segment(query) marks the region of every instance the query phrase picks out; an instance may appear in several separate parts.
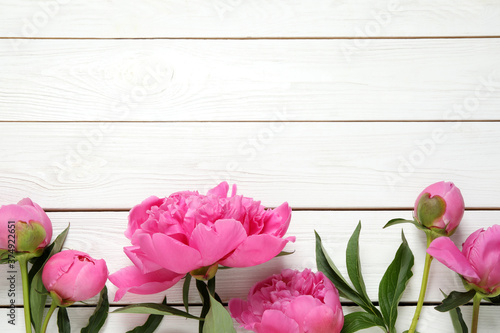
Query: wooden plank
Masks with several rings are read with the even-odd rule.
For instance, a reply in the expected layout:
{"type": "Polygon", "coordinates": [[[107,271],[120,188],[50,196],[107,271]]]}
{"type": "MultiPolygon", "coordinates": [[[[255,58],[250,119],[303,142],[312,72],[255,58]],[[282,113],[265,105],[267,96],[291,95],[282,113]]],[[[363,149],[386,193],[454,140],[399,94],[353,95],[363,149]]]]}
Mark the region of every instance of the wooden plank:
{"type": "Polygon", "coordinates": [[[23,45],[15,50],[11,40],[0,40],[1,71],[0,88],[0,120],[8,121],[271,121],[418,120],[500,120],[500,39],[427,39],[423,40],[360,40],[354,45],[352,40],[23,40],[23,45]]]}
{"type": "Polygon", "coordinates": [[[500,123],[477,122],[467,123],[291,123],[4,123],[0,123],[1,158],[0,163],[0,203],[12,203],[28,195],[47,209],[128,209],[151,195],[165,196],[180,190],[198,190],[203,193],[223,180],[238,184],[242,194],[259,199],[268,207],[275,207],[286,200],[295,208],[407,208],[412,206],[416,197],[424,187],[440,180],[454,181],[462,190],[468,207],[499,207],[500,188],[499,161],[500,123]]]}
{"type": "Polygon", "coordinates": [[[201,0],[188,2],[177,0],[164,1],[158,0],[142,1],[139,7],[133,0],[117,1],[79,0],[68,1],[56,0],[44,2],[21,2],[14,5],[10,0],[1,0],[0,5],[1,20],[0,36],[17,37],[184,37],[332,37],[427,36],[463,36],[500,35],[499,19],[500,9],[498,2],[490,0],[445,0],[438,3],[429,0],[417,1],[360,0],[355,2],[342,0],[319,0],[312,7],[308,1],[285,1],[201,0]]]}
{"type": "MultiPolygon", "coordinates": [[[[434,310],[432,306],[424,306],[418,328],[420,332],[453,332],[453,328],[448,313],[441,313],[434,310]]],[[[100,332],[105,333],[125,332],[132,329],[136,326],[144,323],[147,317],[146,315],[132,314],[110,314],[104,326],[100,332]],[[123,320],[123,316],[126,316],[126,320],[123,320]]],[[[173,316],[169,316],[164,318],[157,331],[158,332],[192,333],[197,331],[198,325],[196,321],[173,316]]],[[[498,308],[491,306],[483,306],[480,310],[480,316],[478,332],[487,333],[495,333],[500,325],[500,318],[498,315],[498,308]]],[[[92,313],[92,309],[69,307],[68,311],[72,326],[72,332],[77,333],[86,325],[88,318],[92,313]]],[[[16,326],[9,325],[7,322],[8,309],[0,308],[0,329],[5,332],[14,333],[24,333],[24,319],[23,312],[18,309],[16,316],[16,326]]],[[[409,307],[401,307],[398,312],[398,321],[396,327],[397,331],[402,331],[409,328],[415,307],[410,305],[409,307]]],[[[464,319],[469,327],[472,319],[472,306],[463,306],[462,308],[464,319]]],[[[52,332],[57,332],[56,316],[50,322],[47,331],[52,332]]],[[[344,315],[358,310],[357,308],[349,306],[343,306],[344,315]]],[[[361,331],[364,333],[379,333],[381,328],[373,328],[361,331]]],[[[235,322],[236,333],[240,333],[251,332],[238,327],[239,325],[235,322]]],[[[192,313],[199,313],[200,309],[194,308],[192,313]]],[[[109,310],[112,311],[117,308],[113,307],[109,310]]]]}
{"type": "MultiPolygon", "coordinates": [[[[295,211],[292,216],[292,221],[287,235],[297,236],[297,242],[287,245],[286,250],[295,251],[293,255],[273,259],[269,262],[255,267],[219,271],[217,277],[217,291],[225,302],[234,297],[245,298],[252,285],[259,281],[279,272],[285,267],[300,270],[307,268],[315,269],[314,229],[318,232],[322,238],[325,248],[341,272],[347,276],[345,264],[345,251],[348,240],[358,222],[362,220],[362,230],[360,238],[360,256],[368,294],[374,300],[378,300],[378,285],[386,269],[392,260],[401,242],[401,227],[394,227],[383,230],[383,224],[395,217],[411,218],[411,211],[295,211]]],[[[96,258],[104,258],[111,273],[131,264],[121,248],[131,245],[123,234],[127,224],[127,212],[53,212],[49,214],[54,226],[54,235],[58,234],[71,222],[71,227],[65,248],[81,250],[96,258]]],[[[425,235],[409,224],[403,227],[404,231],[415,257],[414,274],[402,299],[406,303],[415,303],[418,298],[425,257],[425,235]]],[[[457,275],[438,262],[434,262],[432,266],[426,302],[438,302],[443,299],[439,289],[449,293],[453,290],[463,290],[462,282],[457,275]]],[[[475,230],[488,227],[499,222],[500,211],[467,211],[457,233],[451,238],[459,245],[475,230]]],[[[165,292],[152,295],[141,295],[127,294],[118,304],[125,304],[144,302],[161,302],[165,292]]],[[[182,304],[182,285],[178,284],[166,293],[171,304],[182,304]]],[[[192,288],[189,301],[194,304],[199,303],[199,299],[196,289],[192,288]]],[[[0,305],[9,303],[10,299],[6,292],[0,292],[0,305]]],[[[4,281],[8,278],[7,267],[0,266],[0,280],[4,281]]],[[[111,301],[117,288],[108,282],[111,301]]],[[[20,275],[17,273],[16,290],[21,290],[20,275]]],[[[19,305],[23,301],[19,292],[16,299],[19,305]]]]}

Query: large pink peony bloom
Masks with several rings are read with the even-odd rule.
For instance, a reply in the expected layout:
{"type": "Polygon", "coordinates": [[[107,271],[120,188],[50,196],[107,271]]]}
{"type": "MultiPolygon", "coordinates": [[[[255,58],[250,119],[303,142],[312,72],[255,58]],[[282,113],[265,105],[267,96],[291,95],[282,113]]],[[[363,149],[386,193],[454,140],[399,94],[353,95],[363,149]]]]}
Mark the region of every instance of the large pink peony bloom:
{"type": "Polygon", "coordinates": [[[104,287],[108,277],[108,272],[106,264],[103,259],[97,260],[92,258],[86,253],[73,250],[67,250],[55,254],[48,260],[43,269],[42,276],[42,282],[46,288],[58,304],[66,306],[78,301],[82,301],[90,298],[98,294],[104,287]]]}
{"type": "Polygon", "coordinates": [[[452,270],[458,273],[475,289],[487,295],[496,294],[500,293],[500,225],[494,225],[486,230],[480,229],[471,234],[462,246],[462,251],[459,250],[448,237],[441,237],[434,240],[430,245],[427,252],[432,256],[452,270]]]}
{"type": "Polygon", "coordinates": [[[313,273],[308,269],[302,272],[286,269],[281,274],[273,276],[254,285],[248,295],[247,302],[240,299],[232,299],[229,303],[229,309],[232,316],[246,329],[259,333],[337,333],[341,331],[344,321],[343,313],[337,289],[321,272],[313,273]]]}
{"type": "Polygon", "coordinates": [[[43,248],[50,244],[52,236],[52,224],[49,218],[41,207],[37,204],[33,202],[27,197],[16,204],[5,205],[0,207],[0,250],[13,250],[17,252],[34,252],[43,248]],[[11,238],[15,230],[15,241],[11,238]]]}
{"type": "Polygon", "coordinates": [[[211,277],[219,264],[231,267],[246,267],[261,264],[271,259],[281,252],[288,241],[294,241],[295,237],[283,238],[288,228],[292,212],[287,202],[272,210],[266,210],[258,201],[238,195],[234,186],[231,196],[228,196],[229,185],[225,181],[204,195],[187,191],[175,193],[166,198],[150,197],[132,209],[129,215],[129,224],[125,234],[131,241],[132,245],[123,249],[135,265],[120,270],[108,278],[119,288],[114,299],[118,300],[127,292],[142,294],[149,294],[159,292],[169,288],[179,281],[186,274],[191,272],[195,277],[211,277]]]}
{"type": "Polygon", "coordinates": [[[427,187],[418,197],[414,206],[414,216],[417,221],[424,226],[430,229],[439,229],[444,231],[448,236],[454,233],[462,219],[464,212],[464,201],[460,191],[452,182],[447,182],[441,181],[427,187]]]}

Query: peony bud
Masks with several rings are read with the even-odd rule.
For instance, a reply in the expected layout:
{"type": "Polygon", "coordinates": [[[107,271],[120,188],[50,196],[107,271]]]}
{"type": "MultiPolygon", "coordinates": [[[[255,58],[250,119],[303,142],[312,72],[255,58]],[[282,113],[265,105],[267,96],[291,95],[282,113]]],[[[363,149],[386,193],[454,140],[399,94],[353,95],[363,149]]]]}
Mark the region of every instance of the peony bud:
{"type": "Polygon", "coordinates": [[[5,205],[0,207],[0,252],[21,253],[29,253],[31,257],[40,255],[43,249],[50,243],[52,236],[52,225],[50,220],[42,208],[27,198],[22,200],[17,204],[5,205]]]}
{"type": "Polygon", "coordinates": [[[47,262],[43,268],[42,281],[45,287],[49,292],[54,301],[60,306],[68,306],[78,301],[82,301],[90,298],[98,294],[104,287],[108,277],[108,272],[106,264],[104,260],[95,260],[87,254],[83,252],[72,250],[66,250],[53,255],[47,262]]]}
{"type": "Polygon", "coordinates": [[[461,252],[448,237],[441,237],[434,240],[430,245],[427,252],[432,256],[452,270],[461,275],[466,283],[472,288],[489,297],[493,297],[500,294],[500,267],[499,263],[500,253],[500,225],[494,225],[486,230],[480,229],[469,236],[462,246],[461,252]]]}
{"type": "Polygon", "coordinates": [[[449,236],[453,234],[458,226],[464,214],[464,201],[460,191],[452,182],[439,182],[429,186],[420,194],[415,203],[414,210],[414,217],[418,223],[429,229],[439,231],[444,235],[449,236]]]}

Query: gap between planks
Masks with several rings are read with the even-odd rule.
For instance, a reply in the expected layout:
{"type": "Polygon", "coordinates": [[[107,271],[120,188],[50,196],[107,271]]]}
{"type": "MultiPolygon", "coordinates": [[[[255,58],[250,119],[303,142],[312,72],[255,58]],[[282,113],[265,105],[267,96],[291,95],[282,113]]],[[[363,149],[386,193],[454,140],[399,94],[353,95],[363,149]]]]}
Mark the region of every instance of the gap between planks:
{"type": "Polygon", "coordinates": [[[491,39],[500,38],[500,35],[479,35],[475,36],[396,36],[354,37],[343,36],[337,37],[317,37],[313,36],[305,37],[0,37],[0,39],[10,39],[33,40],[357,40],[355,39],[362,40],[388,40],[435,39],[491,39]]]}

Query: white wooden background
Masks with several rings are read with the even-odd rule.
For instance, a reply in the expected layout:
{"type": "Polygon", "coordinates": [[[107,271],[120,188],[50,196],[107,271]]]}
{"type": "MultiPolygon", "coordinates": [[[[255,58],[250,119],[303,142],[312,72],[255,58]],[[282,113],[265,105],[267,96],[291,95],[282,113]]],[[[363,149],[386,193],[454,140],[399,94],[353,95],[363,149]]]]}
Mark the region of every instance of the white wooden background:
{"type": "MultiPolygon", "coordinates": [[[[286,247],[297,252],[253,268],[219,272],[218,291],[225,302],[234,297],[245,297],[252,284],[286,267],[301,269],[315,267],[313,229],[321,234],[334,261],[345,272],[345,245],[358,220],[363,221],[361,255],[369,294],[376,302],[379,282],[400,243],[400,227],[382,230],[384,223],[394,217],[410,218],[412,204],[423,187],[440,180],[454,181],[462,191],[468,209],[454,241],[460,245],[473,230],[500,222],[500,3],[495,0],[315,0],[146,0],[140,1],[61,0],[0,0],[0,204],[14,203],[28,196],[48,210],[57,234],[71,221],[71,230],[65,247],[86,251],[96,258],[105,258],[112,273],[129,263],[121,248],[129,244],[123,235],[127,222],[127,210],[150,195],[165,196],[180,190],[199,190],[203,192],[223,180],[238,184],[240,192],[273,207],[287,200],[294,209],[289,235],[297,235],[297,242],[286,247]]],[[[425,308],[419,326],[419,332],[453,332],[449,317],[432,309],[441,300],[440,288],[447,292],[463,288],[457,276],[437,262],[433,264],[425,308]]],[[[425,245],[424,235],[407,226],[403,227],[415,255],[414,275],[404,296],[397,327],[400,332],[408,328],[419,292],[425,245]]],[[[144,315],[111,314],[103,332],[124,332],[145,321],[144,315]]],[[[497,332],[500,325],[499,307],[482,306],[480,332],[497,332]]],[[[7,292],[0,293],[0,332],[23,332],[22,309],[17,309],[17,327],[6,324],[7,292]]],[[[196,332],[197,322],[166,317],[157,332],[196,332]]],[[[75,333],[84,325],[92,308],[69,308],[75,333]]],[[[111,308],[136,302],[161,301],[164,293],[150,296],[128,295],[111,308]]],[[[170,303],[181,304],[181,289],[177,286],[167,292],[170,303]]],[[[464,317],[470,324],[471,308],[464,306],[464,317]]],[[[0,267],[0,279],[5,286],[6,268],[0,267]]],[[[191,301],[198,311],[196,293],[193,289],[191,301]]],[[[108,283],[111,299],[117,288],[108,283]]],[[[351,306],[343,307],[346,313],[356,309],[351,306]]],[[[49,330],[56,332],[55,319],[49,330]]]]}

